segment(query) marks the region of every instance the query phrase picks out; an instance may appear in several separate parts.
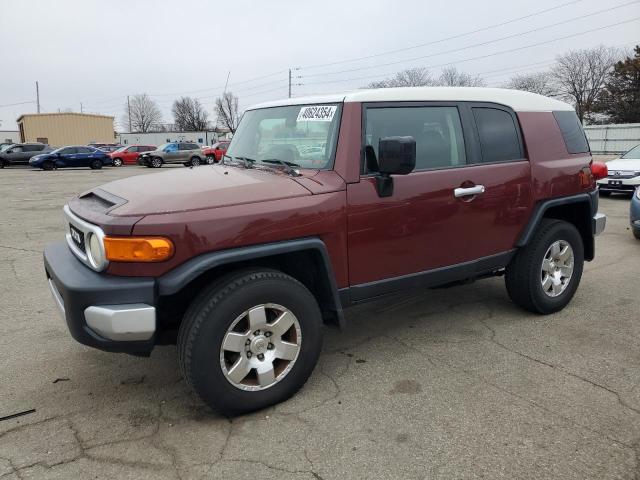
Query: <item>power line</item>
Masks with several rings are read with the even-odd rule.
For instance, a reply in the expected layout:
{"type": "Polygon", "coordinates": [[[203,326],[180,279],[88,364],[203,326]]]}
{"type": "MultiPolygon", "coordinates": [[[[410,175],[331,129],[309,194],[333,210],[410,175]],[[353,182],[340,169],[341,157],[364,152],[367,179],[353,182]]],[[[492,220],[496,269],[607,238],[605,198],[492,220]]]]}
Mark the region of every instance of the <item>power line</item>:
{"type": "Polygon", "coordinates": [[[405,63],[462,51],[499,42],[505,40],[518,37],[575,21],[604,13],[628,6],[640,2],[640,0],[634,0],[627,3],[572,18],[526,31],[513,34],[496,39],[448,50],[420,56],[402,60],[391,62],[342,70],[312,74],[304,75],[301,77],[306,78],[352,72],[377,68],[405,63]]]}
{"type": "Polygon", "coordinates": [[[378,57],[410,50],[440,43],[460,38],[506,25],[565,7],[582,1],[584,0],[573,0],[557,6],[530,13],[530,14],[487,26],[471,31],[444,38],[424,43],[370,55],[321,64],[317,64],[301,67],[301,69],[310,69],[353,62],[378,57]]]}
{"type": "MultiPolygon", "coordinates": [[[[523,46],[483,55],[468,58],[456,61],[428,66],[424,68],[434,68],[448,66],[475,60],[483,59],[507,53],[518,51],[537,46],[549,44],[557,41],[575,37],[612,27],[617,26],[635,21],[640,20],[640,17],[635,17],[630,19],[603,26],[556,38],[523,46]]],[[[378,78],[392,75],[398,72],[387,72],[389,73],[370,75],[364,76],[322,81],[310,82],[306,82],[305,85],[312,85],[347,82],[355,80],[361,80],[378,78]]]]}
{"type": "Polygon", "coordinates": [[[0,108],[2,108],[16,106],[28,104],[33,104],[37,102],[35,101],[24,101],[26,102],[21,102],[9,104],[0,105],[0,108]]]}

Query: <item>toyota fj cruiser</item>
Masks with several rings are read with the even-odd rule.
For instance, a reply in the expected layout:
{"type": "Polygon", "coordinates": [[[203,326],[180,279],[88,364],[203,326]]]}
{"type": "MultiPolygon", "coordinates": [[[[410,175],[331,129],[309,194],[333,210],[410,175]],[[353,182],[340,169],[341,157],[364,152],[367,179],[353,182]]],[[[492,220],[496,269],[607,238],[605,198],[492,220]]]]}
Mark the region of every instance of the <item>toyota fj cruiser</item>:
{"type": "Polygon", "coordinates": [[[107,351],[148,355],[155,345],[176,343],[182,375],[207,404],[228,415],[264,408],[294,394],[308,379],[320,354],[323,322],[342,324],[344,307],[415,287],[436,287],[503,274],[511,301],[530,312],[548,314],[566,307],[579,285],[585,261],[594,259],[594,236],[603,231],[606,217],[598,212],[597,179],[606,176],[606,167],[593,163],[585,136],[572,106],[543,96],[512,90],[469,88],[391,88],[309,98],[295,98],[248,108],[221,164],[122,179],[83,193],[65,205],[66,242],[48,244],[44,253],[45,270],[53,295],[73,337],[83,344],[107,351]]]}

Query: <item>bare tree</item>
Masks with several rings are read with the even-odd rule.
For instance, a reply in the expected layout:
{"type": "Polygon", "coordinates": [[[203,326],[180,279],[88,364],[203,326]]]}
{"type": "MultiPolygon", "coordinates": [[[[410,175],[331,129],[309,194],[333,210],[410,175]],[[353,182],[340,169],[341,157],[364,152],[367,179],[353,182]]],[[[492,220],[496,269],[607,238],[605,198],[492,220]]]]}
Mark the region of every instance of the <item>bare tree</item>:
{"type": "Polygon", "coordinates": [[[384,80],[373,82],[368,85],[368,88],[379,88],[402,87],[425,86],[430,86],[435,84],[428,70],[424,68],[411,68],[398,72],[392,77],[384,80]]]}
{"type": "Polygon", "coordinates": [[[601,45],[597,48],[572,51],[557,58],[556,63],[552,70],[552,77],[558,88],[560,95],[574,104],[577,114],[581,121],[592,112],[596,102],[603,89],[606,80],[619,54],[615,48],[606,47],[601,45]]]}
{"type": "Polygon", "coordinates": [[[555,96],[557,91],[552,78],[549,72],[536,72],[534,73],[522,74],[512,77],[504,86],[506,88],[530,92],[548,96],[555,96]]]}
{"type": "Polygon", "coordinates": [[[219,123],[220,123],[231,131],[231,133],[235,133],[240,119],[240,116],[238,110],[238,98],[232,92],[225,92],[223,96],[216,99],[215,104],[215,112],[219,123]]]}
{"type": "Polygon", "coordinates": [[[198,100],[190,97],[182,97],[175,101],[172,107],[172,111],[176,127],[181,131],[202,131],[207,128],[208,120],[208,115],[198,100]]]}
{"type": "Polygon", "coordinates": [[[455,66],[450,66],[442,70],[437,82],[438,85],[443,86],[475,87],[480,87],[485,86],[485,81],[479,76],[473,76],[465,72],[458,71],[455,66]]]}
{"type": "Polygon", "coordinates": [[[157,103],[150,98],[147,94],[138,94],[131,97],[129,103],[124,105],[124,113],[121,122],[127,128],[131,127],[132,132],[144,133],[158,130],[161,126],[162,122],[162,115],[157,103]]]}

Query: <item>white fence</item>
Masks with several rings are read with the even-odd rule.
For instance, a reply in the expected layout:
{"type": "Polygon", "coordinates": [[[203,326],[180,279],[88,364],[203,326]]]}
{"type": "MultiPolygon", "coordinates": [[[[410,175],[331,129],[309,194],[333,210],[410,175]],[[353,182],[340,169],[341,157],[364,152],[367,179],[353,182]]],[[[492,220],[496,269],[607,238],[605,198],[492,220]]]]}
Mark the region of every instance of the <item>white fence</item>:
{"type": "Polygon", "coordinates": [[[632,124],[593,125],[585,127],[585,132],[589,142],[592,153],[601,154],[617,154],[624,153],[640,143],[640,123],[632,124]]]}
{"type": "Polygon", "coordinates": [[[116,141],[121,144],[126,145],[137,144],[158,146],[164,143],[181,141],[185,141],[197,143],[201,145],[211,145],[221,139],[231,136],[228,134],[220,134],[209,131],[202,131],[200,132],[164,132],[142,133],[118,133],[116,137],[116,141]]]}

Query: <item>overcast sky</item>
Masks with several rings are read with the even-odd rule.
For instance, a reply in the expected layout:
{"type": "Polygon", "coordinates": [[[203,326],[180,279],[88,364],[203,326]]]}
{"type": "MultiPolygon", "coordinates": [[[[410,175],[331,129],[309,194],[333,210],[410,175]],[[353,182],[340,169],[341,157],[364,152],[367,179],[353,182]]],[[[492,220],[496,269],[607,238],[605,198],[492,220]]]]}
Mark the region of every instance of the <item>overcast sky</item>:
{"type": "Polygon", "coordinates": [[[22,113],[35,112],[35,80],[39,81],[42,112],[70,109],[79,112],[81,101],[85,112],[102,113],[121,117],[127,94],[148,93],[161,105],[165,123],[172,123],[170,108],[175,97],[184,94],[199,97],[211,112],[214,98],[221,93],[230,70],[229,90],[239,95],[241,106],[287,96],[287,68],[300,67],[295,72],[293,96],[355,89],[408,67],[428,67],[436,76],[444,63],[454,63],[460,70],[482,75],[490,86],[498,86],[514,74],[547,69],[555,56],[569,50],[596,46],[600,43],[630,49],[640,38],[640,9],[640,0],[542,0],[535,2],[520,0],[385,0],[326,0],[314,2],[288,0],[219,2],[200,0],[163,1],[143,0],[0,0],[1,23],[0,32],[0,130],[17,129],[15,119],[22,113]],[[491,27],[526,15],[532,15],[522,20],[491,27]],[[578,19],[574,18],[606,9],[611,10],[578,19]],[[418,45],[422,46],[387,54],[383,53],[418,45]],[[594,31],[589,31],[628,20],[632,21],[594,31]],[[5,106],[21,102],[34,102],[22,105],[5,106]],[[362,60],[341,62],[367,56],[362,60]]]}

